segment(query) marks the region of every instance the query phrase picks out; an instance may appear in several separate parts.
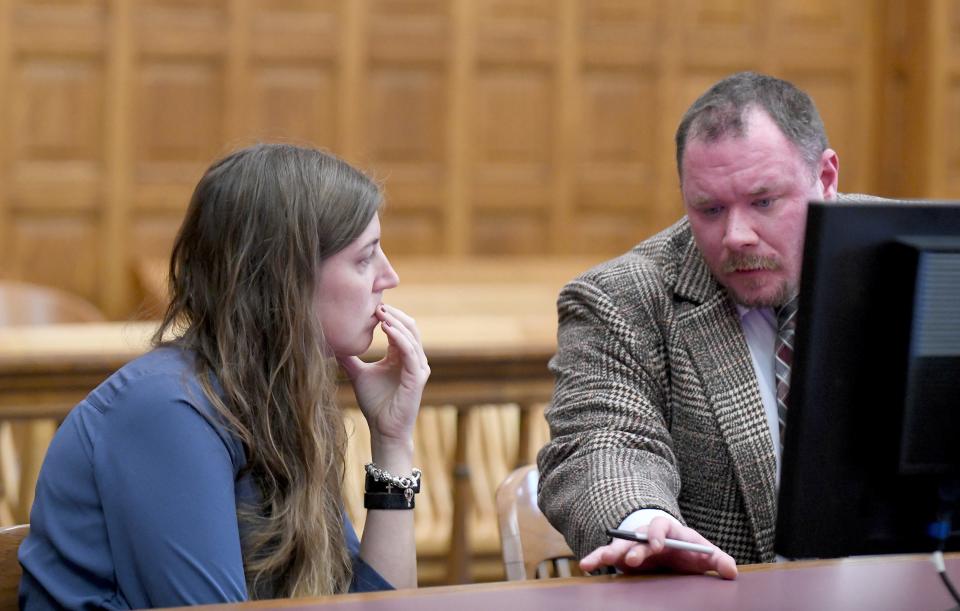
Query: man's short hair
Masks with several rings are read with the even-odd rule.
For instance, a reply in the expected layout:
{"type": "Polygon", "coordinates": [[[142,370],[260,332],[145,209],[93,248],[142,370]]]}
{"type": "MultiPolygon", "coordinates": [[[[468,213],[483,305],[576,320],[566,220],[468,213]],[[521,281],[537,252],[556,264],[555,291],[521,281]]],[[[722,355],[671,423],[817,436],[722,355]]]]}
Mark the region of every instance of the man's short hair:
{"type": "Polygon", "coordinates": [[[687,141],[698,139],[710,143],[731,135],[741,138],[745,131],[744,119],[748,110],[755,108],[765,111],[789,141],[793,143],[809,166],[815,171],[821,155],[829,146],[823,123],[813,102],[809,96],[789,82],[769,76],[752,72],[742,72],[727,77],[714,85],[694,102],[684,115],[678,127],[675,138],[678,175],[683,180],[682,161],[687,141]]]}

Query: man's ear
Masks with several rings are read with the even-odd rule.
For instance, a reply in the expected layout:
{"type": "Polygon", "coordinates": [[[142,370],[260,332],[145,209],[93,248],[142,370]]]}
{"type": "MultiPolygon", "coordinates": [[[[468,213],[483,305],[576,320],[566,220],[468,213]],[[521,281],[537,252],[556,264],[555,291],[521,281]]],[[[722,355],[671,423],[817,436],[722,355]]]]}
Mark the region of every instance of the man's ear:
{"type": "Polygon", "coordinates": [[[832,149],[828,148],[822,154],[820,160],[818,180],[824,201],[829,201],[837,198],[839,171],[839,160],[836,152],[832,149]]]}

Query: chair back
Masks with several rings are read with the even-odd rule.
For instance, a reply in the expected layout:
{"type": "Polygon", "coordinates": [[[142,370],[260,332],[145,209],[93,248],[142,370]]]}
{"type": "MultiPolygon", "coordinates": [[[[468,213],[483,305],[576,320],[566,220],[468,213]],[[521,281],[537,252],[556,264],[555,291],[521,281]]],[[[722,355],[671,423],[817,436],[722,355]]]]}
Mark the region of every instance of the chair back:
{"type": "Polygon", "coordinates": [[[11,611],[19,609],[18,597],[21,574],[21,568],[17,556],[19,546],[29,532],[29,525],[18,525],[0,529],[0,611],[11,611]]]}
{"type": "Polygon", "coordinates": [[[0,325],[37,325],[55,323],[96,322],[105,320],[103,314],[92,304],[78,296],[56,288],[18,282],[0,281],[0,325]]]}
{"type": "Polygon", "coordinates": [[[551,576],[570,576],[574,554],[561,534],[553,528],[540,510],[537,503],[537,492],[539,473],[535,465],[526,465],[512,471],[496,490],[496,499],[502,552],[507,579],[512,581],[530,578],[543,578],[551,576]]]}

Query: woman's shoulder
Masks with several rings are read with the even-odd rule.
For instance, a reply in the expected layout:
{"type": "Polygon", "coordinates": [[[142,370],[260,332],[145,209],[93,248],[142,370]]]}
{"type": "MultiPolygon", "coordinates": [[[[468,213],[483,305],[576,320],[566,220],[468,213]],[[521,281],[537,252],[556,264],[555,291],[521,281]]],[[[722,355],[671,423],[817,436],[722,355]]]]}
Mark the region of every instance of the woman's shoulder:
{"type": "MultiPolygon", "coordinates": [[[[234,460],[238,465],[244,462],[240,441],[231,433],[204,390],[196,370],[194,354],[190,351],[175,347],[159,347],[125,364],[86,397],[77,408],[86,424],[103,430],[118,429],[128,433],[147,427],[154,429],[159,426],[169,429],[175,437],[177,427],[199,425],[209,427],[211,434],[219,437],[228,448],[234,460]]],[[[210,388],[220,388],[213,379],[210,388]]]]}
{"type": "Polygon", "coordinates": [[[146,407],[160,403],[182,400],[189,402],[205,402],[201,391],[198,395],[199,385],[193,361],[194,357],[190,352],[170,347],[162,347],[153,350],[127,363],[109,377],[88,395],[86,402],[99,411],[105,413],[124,407],[129,403],[133,406],[146,407]]]}

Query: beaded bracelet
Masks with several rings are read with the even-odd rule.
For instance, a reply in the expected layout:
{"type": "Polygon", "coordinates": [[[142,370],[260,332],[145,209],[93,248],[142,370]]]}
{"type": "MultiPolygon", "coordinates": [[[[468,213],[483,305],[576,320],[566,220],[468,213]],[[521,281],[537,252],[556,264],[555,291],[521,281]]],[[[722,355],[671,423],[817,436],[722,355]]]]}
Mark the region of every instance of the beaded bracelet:
{"type": "Polygon", "coordinates": [[[415,508],[414,495],[419,492],[422,472],[415,467],[410,477],[396,477],[372,462],[365,465],[366,474],[365,481],[364,507],[368,509],[411,509],[415,508]]]}

